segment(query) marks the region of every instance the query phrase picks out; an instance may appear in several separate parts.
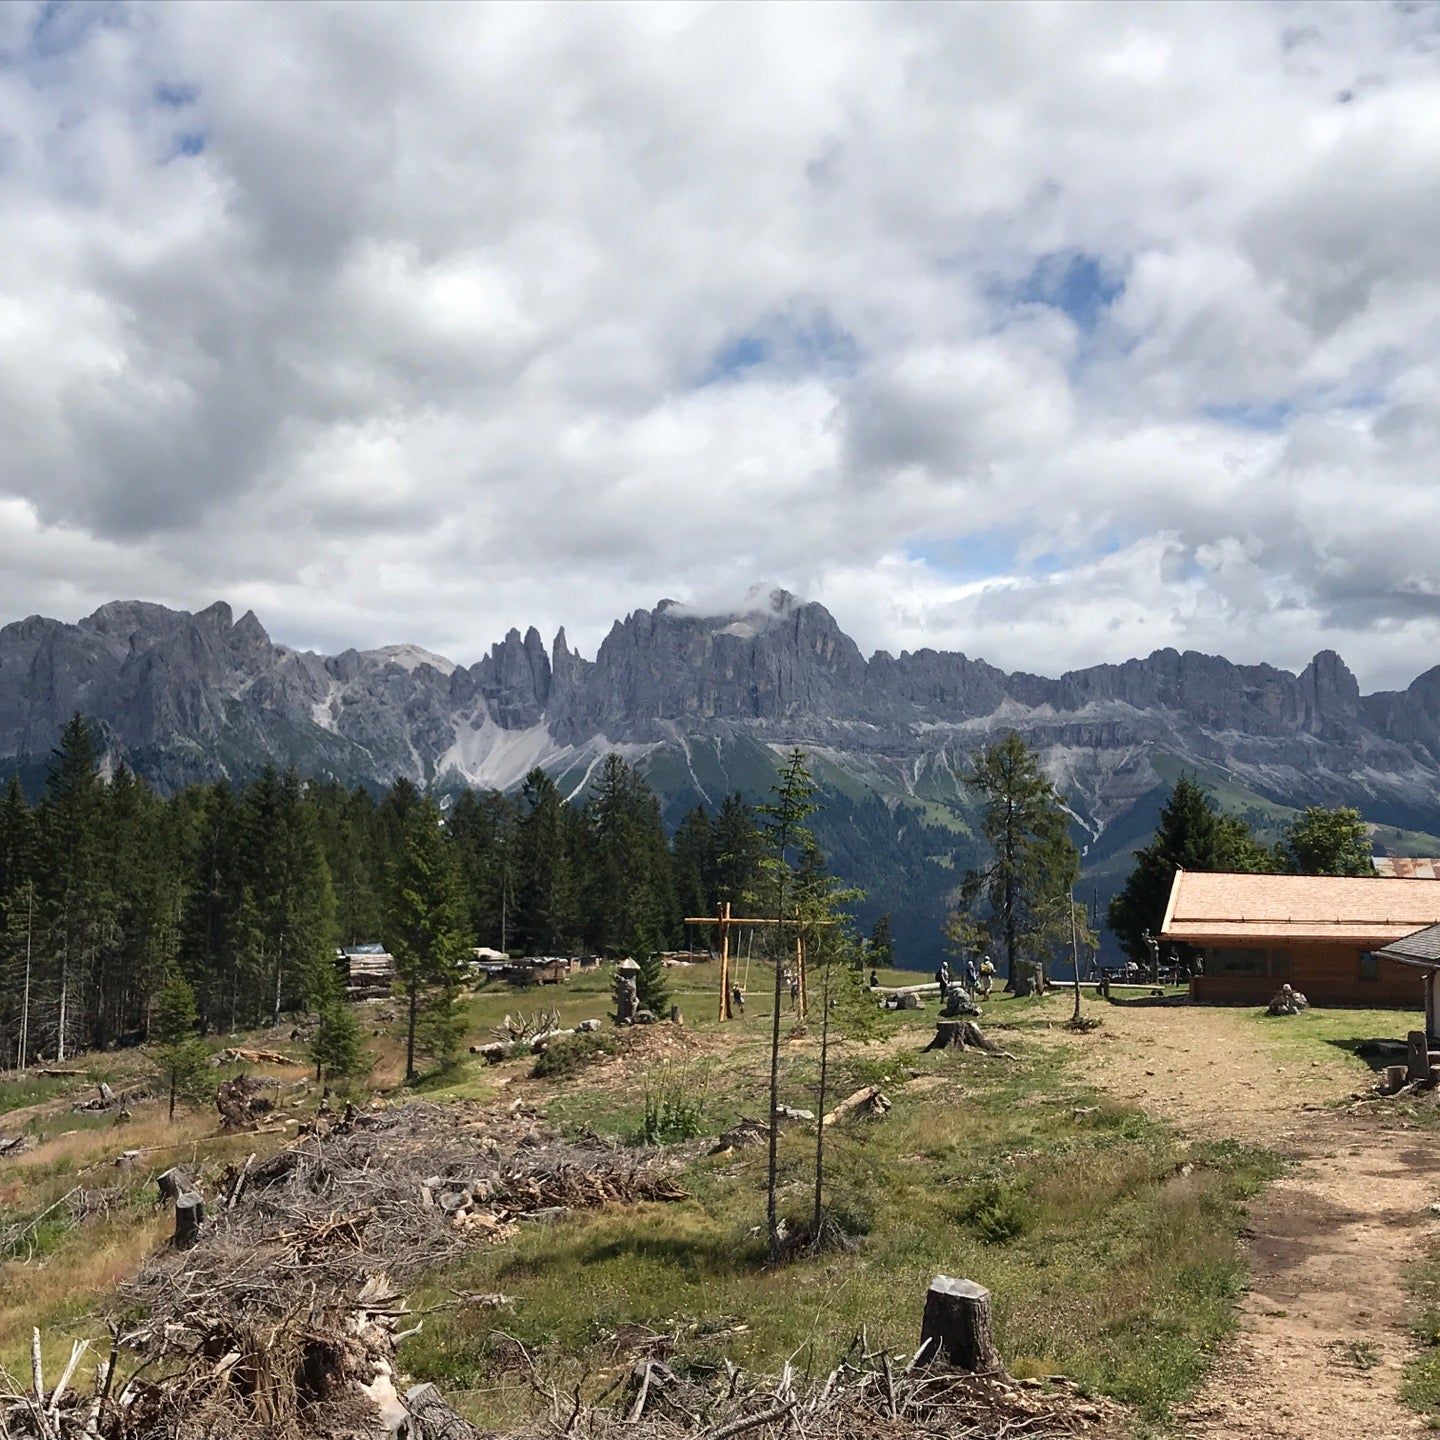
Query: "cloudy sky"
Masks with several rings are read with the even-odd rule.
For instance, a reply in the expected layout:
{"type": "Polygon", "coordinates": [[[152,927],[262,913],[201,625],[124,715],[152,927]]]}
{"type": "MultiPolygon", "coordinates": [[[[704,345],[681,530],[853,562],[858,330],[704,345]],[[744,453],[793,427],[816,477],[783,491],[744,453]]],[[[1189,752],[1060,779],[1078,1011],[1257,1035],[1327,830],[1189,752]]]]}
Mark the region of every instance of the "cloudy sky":
{"type": "Polygon", "coordinates": [[[713,607],[771,580],[826,603],[864,648],[946,647],[1045,672],[1175,645],[1297,666],[1323,645],[1342,650],[1368,686],[1402,683],[1440,659],[1440,16],[1432,6],[1180,5],[261,5],[0,5],[0,620],[37,611],[73,619],[114,596],[255,608],[277,639],[324,648],[412,640],[469,661],[512,624],[565,625],[589,654],[615,616],[668,595],[713,607]]]}

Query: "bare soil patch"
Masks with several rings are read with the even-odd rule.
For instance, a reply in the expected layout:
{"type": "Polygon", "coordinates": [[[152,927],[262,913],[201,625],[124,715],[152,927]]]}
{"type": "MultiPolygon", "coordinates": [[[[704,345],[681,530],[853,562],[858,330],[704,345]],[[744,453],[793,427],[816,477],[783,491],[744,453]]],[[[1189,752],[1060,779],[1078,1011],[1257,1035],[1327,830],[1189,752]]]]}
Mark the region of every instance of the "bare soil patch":
{"type": "Polygon", "coordinates": [[[1293,1160],[1293,1169],[1253,1203],[1248,1238],[1251,1287],[1241,1304],[1238,1332],[1223,1348],[1201,1394],[1175,1418],[1175,1434],[1193,1440],[1224,1436],[1276,1440],[1311,1440],[1318,1435],[1403,1440],[1429,1433],[1423,1421],[1399,1401],[1403,1366],[1414,1350],[1407,1328],[1406,1269],[1425,1253],[1440,1224],[1429,1205],[1440,1198],[1440,1152],[1427,1140],[1418,1144],[1410,1124],[1387,1107],[1334,1108],[1362,1078],[1342,1067],[1311,1059],[1240,1012],[1199,1007],[1130,1009],[1118,1005],[1103,1010],[1104,1028],[1088,1037],[1052,1031],[1054,1043],[1085,1048],[1087,1075],[1097,1087],[1171,1121],[1187,1133],[1214,1139],[1232,1138],[1268,1145],[1293,1160]]]}

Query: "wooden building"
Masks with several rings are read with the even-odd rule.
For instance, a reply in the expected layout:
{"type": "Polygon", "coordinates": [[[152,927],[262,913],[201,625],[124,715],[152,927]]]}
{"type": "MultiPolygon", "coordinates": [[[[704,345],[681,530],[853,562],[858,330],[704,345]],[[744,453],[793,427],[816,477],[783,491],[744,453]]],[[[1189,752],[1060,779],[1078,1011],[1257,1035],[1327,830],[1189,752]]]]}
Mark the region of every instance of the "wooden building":
{"type": "Polygon", "coordinates": [[[1195,947],[1203,961],[1203,972],[1191,978],[1191,998],[1200,1003],[1264,1004],[1287,982],[1316,1005],[1423,1007],[1423,978],[1417,969],[1380,956],[1384,948],[1440,921],[1440,883],[1418,878],[1322,877],[1189,872],[1181,870],[1175,876],[1160,939],[1195,947]]]}

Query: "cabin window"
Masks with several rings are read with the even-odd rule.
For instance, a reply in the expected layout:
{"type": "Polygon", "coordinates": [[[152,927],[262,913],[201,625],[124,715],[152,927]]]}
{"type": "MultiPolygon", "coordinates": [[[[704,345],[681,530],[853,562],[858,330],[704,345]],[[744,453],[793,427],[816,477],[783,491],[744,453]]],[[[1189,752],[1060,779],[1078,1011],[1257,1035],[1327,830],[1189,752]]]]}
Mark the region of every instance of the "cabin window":
{"type": "Polygon", "coordinates": [[[1359,979],[1364,982],[1378,982],[1380,978],[1380,961],[1378,955],[1371,952],[1362,952],[1359,957],[1359,979]]]}
{"type": "Polygon", "coordinates": [[[1206,956],[1206,973],[1212,975],[1253,975],[1264,976],[1267,972],[1267,952],[1263,949],[1249,949],[1234,947],[1210,947],[1206,956]]]}

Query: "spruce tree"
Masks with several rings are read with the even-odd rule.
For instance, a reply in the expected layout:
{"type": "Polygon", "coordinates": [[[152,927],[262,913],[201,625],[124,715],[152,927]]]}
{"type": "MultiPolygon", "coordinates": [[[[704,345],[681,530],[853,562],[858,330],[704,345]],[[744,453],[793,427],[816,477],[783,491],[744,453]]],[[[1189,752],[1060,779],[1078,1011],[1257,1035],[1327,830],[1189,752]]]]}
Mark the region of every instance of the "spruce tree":
{"type": "Polygon", "coordinates": [[[565,804],[553,780],[538,767],[525,776],[520,795],[521,817],[516,828],[516,891],[515,942],[529,953],[553,953],[566,947],[576,934],[576,900],[573,858],[573,842],[578,823],[565,804]]]}
{"type": "Polygon", "coordinates": [[[309,1056],[316,1068],[316,1082],[347,1080],[359,1074],[366,1068],[360,1028],[353,1011],[339,992],[338,984],[332,981],[326,993],[319,997],[317,1004],[317,1022],[309,1044],[309,1056]]]}
{"type": "Polygon", "coordinates": [[[1134,852],[1135,865],[1122,890],[1109,904],[1109,924],[1129,958],[1146,965],[1151,958],[1144,937],[1147,930],[1153,938],[1159,935],[1177,869],[1205,872],[1262,872],[1274,868],[1273,856],[1255,840],[1242,820],[1219,813],[1210,797],[1192,776],[1182,775],[1175,783],[1165,803],[1150,842],[1134,852]]]}
{"type": "Polygon", "coordinates": [[[779,1063],[783,964],[789,953],[796,907],[793,866],[811,843],[804,823],[817,808],[816,789],[804,753],[797,748],[791,752],[766,804],[759,807],[767,853],[762,857],[762,883],[774,922],[775,943],[772,1020],[769,1065],[769,1130],[767,1168],[767,1228],[770,1263],[775,1264],[780,1258],[781,1243],[777,1202],[779,1107],[779,1063]]]}
{"type": "Polygon", "coordinates": [[[453,850],[443,834],[440,810],[432,799],[416,797],[405,809],[388,884],[388,943],[395,960],[397,978],[407,1002],[406,1082],[418,1079],[416,1055],[423,1047],[442,1067],[451,1060],[458,1037],[454,1005],[471,941],[466,929],[466,910],[453,850]]]}
{"type": "Polygon", "coordinates": [[[197,1015],[193,990],[178,969],[172,969],[155,1002],[151,1031],[156,1042],[155,1057],[168,1092],[170,1121],[174,1119],[177,1098],[198,1098],[206,1086],[207,1057],[205,1048],[195,1034],[197,1015]]]}
{"type": "Polygon", "coordinates": [[[90,981],[109,916],[111,898],[102,847],[102,791],[98,776],[98,756],[91,728],[78,712],[63,729],[59,747],[53,752],[39,811],[37,876],[50,966],[46,982],[56,1058],[63,1061],[76,1038],[86,1035],[89,1019],[90,981]]]}

